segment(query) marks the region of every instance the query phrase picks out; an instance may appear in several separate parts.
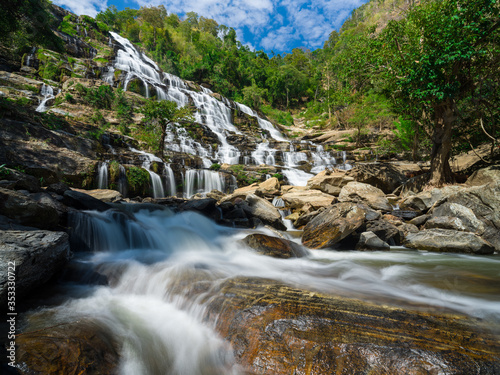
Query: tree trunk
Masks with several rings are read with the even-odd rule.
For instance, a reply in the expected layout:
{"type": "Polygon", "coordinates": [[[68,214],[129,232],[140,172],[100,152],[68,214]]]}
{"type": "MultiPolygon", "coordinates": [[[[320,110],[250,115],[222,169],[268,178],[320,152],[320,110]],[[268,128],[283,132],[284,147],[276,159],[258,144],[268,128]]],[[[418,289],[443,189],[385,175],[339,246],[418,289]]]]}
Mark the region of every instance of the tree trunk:
{"type": "Polygon", "coordinates": [[[453,174],[449,162],[451,147],[452,126],[455,118],[453,112],[451,100],[448,100],[434,107],[434,130],[432,138],[433,145],[431,153],[431,174],[428,186],[432,186],[439,187],[446,183],[454,182],[453,174]]]}

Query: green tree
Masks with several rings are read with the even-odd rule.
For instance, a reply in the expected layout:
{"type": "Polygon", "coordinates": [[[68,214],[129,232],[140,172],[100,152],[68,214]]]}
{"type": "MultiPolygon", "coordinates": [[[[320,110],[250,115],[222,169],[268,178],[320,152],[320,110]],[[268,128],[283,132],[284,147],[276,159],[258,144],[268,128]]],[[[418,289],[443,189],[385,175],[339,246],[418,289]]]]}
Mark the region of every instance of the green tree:
{"type": "Polygon", "coordinates": [[[185,107],[178,107],[177,103],[165,100],[159,101],[149,99],[142,109],[142,112],[145,116],[144,120],[145,130],[154,133],[156,139],[158,139],[157,148],[157,153],[160,158],[163,158],[164,154],[164,149],[165,139],[169,125],[173,124],[192,123],[194,120],[192,108],[187,106],[185,107]]]}
{"type": "MultiPolygon", "coordinates": [[[[423,125],[429,126],[432,140],[430,186],[437,186],[453,181],[449,160],[452,144],[453,130],[457,128],[464,114],[459,111],[460,103],[469,98],[483,95],[478,89],[492,71],[496,71],[497,81],[499,68],[498,47],[500,21],[499,16],[500,6],[498,0],[452,0],[430,1],[426,0],[420,6],[414,7],[403,20],[390,22],[381,35],[383,46],[380,63],[385,69],[385,77],[394,96],[397,105],[401,111],[419,112],[423,125]]],[[[482,101],[479,96],[476,102],[482,101]]]]}

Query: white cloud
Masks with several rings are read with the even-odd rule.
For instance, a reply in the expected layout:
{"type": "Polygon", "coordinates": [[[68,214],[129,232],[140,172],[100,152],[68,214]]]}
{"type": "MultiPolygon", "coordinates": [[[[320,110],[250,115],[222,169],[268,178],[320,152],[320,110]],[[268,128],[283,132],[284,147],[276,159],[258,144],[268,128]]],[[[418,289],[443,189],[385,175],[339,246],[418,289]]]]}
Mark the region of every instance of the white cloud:
{"type": "Polygon", "coordinates": [[[107,7],[107,0],[103,1],[99,0],[53,0],[53,4],[60,6],[64,6],[73,12],[78,15],[87,15],[93,17],[95,17],[99,11],[105,10],[107,7]]]}
{"type": "MultiPolygon", "coordinates": [[[[268,51],[273,49],[277,52],[289,51],[296,46],[303,46],[309,48],[316,48],[321,46],[333,29],[339,29],[352,10],[369,0],[168,0],[129,0],[126,6],[156,6],[163,4],[169,13],[176,13],[182,16],[188,12],[193,11],[202,16],[215,19],[218,23],[235,28],[242,43],[259,49],[263,48],[268,51]],[[252,34],[253,38],[243,34],[244,30],[252,34]]],[[[98,10],[106,9],[106,4],[98,0],[53,0],[57,5],[65,5],[77,14],[87,14],[94,17],[98,10]]]]}

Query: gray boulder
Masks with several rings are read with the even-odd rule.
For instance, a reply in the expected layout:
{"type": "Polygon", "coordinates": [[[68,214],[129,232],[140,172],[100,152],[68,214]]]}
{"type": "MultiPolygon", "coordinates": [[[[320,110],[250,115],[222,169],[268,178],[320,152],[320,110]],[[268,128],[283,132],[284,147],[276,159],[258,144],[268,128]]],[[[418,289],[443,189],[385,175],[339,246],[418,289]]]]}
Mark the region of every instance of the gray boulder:
{"type": "Polygon", "coordinates": [[[382,240],[374,233],[370,231],[361,233],[359,241],[356,246],[356,250],[390,250],[390,245],[382,240]]]}
{"type": "Polygon", "coordinates": [[[59,216],[57,210],[54,208],[38,202],[32,199],[28,196],[20,193],[16,191],[0,188],[0,214],[14,220],[21,225],[30,226],[42,229],[53,229],[59,224],[59,216]]]}
{"type": "Polygon", "coordinates": [[[63,232],[54,232],[39,230],[26,231],[14,230],[0,231],[0,259],[1,263],[4,268],[0,274],[0,304],[5,305],[8,288],[9,275],[7,267],[15,264],[15,276],[16,296],[20,297],[50,280],[67,262],[70,254],[69,249],[68,235],[63,232]]]}
{"type": "Polygon", "coordinates": [[[429,229],[414,233],[409,233],[406,237],[404,244],[405,247],[421,250],[425,250],[437,252],[451,252],[477,254],[492,254],[495,250],[494,246],[477,235],[472,233],[446,229],[429,229]]]}

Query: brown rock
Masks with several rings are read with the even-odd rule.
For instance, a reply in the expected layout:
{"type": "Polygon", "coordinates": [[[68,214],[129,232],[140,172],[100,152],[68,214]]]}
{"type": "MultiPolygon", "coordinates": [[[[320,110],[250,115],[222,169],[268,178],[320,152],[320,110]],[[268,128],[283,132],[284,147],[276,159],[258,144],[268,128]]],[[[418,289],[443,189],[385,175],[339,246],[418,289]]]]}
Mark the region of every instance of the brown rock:
{"type": "Polygon", "coordinates": [[[288,240],[279,238],[257,233],[248,236],[243,239],[242,242],[259,253],[273,257],[285,259],[291,258],[302,257],[307,254],[307,251],[297,244],[288,240]]]}
{"type": "Polygon", "coordinates": [[[333,172],[327,169],[326,169],[307,181],[307,189],[312,189],[319,190],[327,194],[338,196],[343,186],[352,181],[354,181],[354,178],[347,176],[345,171],[339,171],[333,172]]]}
{"type": "Polygon", "coordinates": [[[406,374],[424,375],[442,372],[445,368],[447,374],[466,374],[477,373],[492,375],[500,371],[498,356],[500,344],[494,334],[478,320],[457,315],[425,313],[372,304],[356,300],[297,289],[274,281],[252,278],[238,278],[225,281],[210,300],[207,308],[209,320],[214,321],[219,334],[230,342],[237,362],[247,371],[257,374],[406,374]]]}
{"type": "Polygon", "coordinates": [[[340,202],[346,202],[365,203],[372,208],[376,210],[388,211],[392,211],[392,207],[386,197],[383,191],[370,185],[358,182],[351,182],[342,188],[342,190],[338,198],[340,202]]]}
{"type": "Polygon", "coordinates": [[[356,204],[348,202],[344,202],[335,205],[318,215],[306,225],[302,238],[302,243],[309,248],[318,249],[331,247],[348,236],[361,226],[365,220],[366,210],[356,204]]]}
{"type": "Polygon", "coordinates": [[[298,189],[294,189],[282,195],[283,199],[288,205],[291,209],[302,209],[305,205],[309,204],[314,211],[322,207],[328,207],[332,205],[335,201],[335,197],[331,195],[323,193],[317,190],[309,190],[305,188],[300,190],[298,189]]]}

